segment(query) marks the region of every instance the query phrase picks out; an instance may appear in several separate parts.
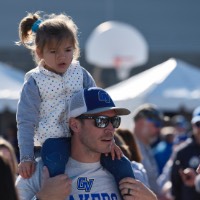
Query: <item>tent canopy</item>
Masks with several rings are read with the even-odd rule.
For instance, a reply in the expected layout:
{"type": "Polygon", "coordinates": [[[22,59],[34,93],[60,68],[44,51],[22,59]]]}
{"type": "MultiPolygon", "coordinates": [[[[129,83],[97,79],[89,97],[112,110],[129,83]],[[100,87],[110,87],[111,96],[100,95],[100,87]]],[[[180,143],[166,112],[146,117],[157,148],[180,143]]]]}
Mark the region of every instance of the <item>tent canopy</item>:
{"type": "Polygon", "coordinates": [[[0,82],[1,80],[0,89],[0,112],[2,112],[7,109],[12,112],[16,112],[18,99],[19,99],[20,92],[23,84],[24,78],[25,73],[22,72],[4,63],[0,62],[0,82]]]}
{"type": "Polygon", "coordinates": [[[184,107],[188,112],[192,112],[194,108],[200,105],[200,86],[199,81],[200,73],[200,69],[180,60],[172,58],[165,62],[158,65],[147,70],[128,79],[113,86],[107,88],[106,91],[109,93],[116,103],[117,106],[121,106],[126,107],[131,110],[132,114],[123,118],[127,119],[122,121],[122,128],[130,128],[132,123],[132,118],[134,110],[140,105],[145,103],[149,103],[156,104],[162,111],[171,112],[178,112],[181,107],[184,107]]]}

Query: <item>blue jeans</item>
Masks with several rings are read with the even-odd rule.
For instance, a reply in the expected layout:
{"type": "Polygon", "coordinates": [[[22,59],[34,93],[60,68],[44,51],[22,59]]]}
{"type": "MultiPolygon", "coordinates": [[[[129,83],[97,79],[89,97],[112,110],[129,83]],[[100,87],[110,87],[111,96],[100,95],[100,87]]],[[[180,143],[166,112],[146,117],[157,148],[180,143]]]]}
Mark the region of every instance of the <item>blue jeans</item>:
{"type": "Polygon", "coordinates": [[[50,138],[45,141],[41,149],[41,157],[45,166],[47,166],[47,167],[49,171],[50,177],[53,177],[57,175],[62,174],[65,172],[66,162],[67,164],[70,155],[71,149],[71,138],[65,138],[50,138]]]}

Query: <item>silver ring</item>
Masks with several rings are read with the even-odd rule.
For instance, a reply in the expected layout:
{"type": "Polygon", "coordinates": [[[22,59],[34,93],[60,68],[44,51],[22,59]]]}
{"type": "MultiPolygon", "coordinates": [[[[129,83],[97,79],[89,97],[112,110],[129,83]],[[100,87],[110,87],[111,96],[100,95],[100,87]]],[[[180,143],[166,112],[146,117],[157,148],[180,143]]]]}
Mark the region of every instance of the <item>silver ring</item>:
{"type": "Polygon", "coordinates": [[[126,194],[131,195],[131,190],[132,189],[128,188],[128,193],[126,194]]]}

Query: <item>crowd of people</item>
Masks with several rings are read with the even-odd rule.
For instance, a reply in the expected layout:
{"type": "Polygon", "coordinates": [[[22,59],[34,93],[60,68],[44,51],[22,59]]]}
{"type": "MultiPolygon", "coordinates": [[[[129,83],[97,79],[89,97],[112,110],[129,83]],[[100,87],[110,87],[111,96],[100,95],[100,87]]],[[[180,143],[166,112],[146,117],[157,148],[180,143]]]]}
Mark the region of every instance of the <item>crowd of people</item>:
{"type": "Polygon", "coordinates": [[[110,96],[104,89],[97,87],[95,81],[89,72],[82,67],[78,61],[79,54],[78,29],[72,18],[64,14],[57,15],[53,14],[42,16],[40,12],[35,13],[28,13],[21,21],[19,27],[19,35],[20,41],[16,44],[21,44],[30,49],[33,54],[37,67],[26,74],[24,83],[18,105],[17,114],[17,141],[13,132],[0,139],[0,196],[2,200],[52,200],[99,199],[150,200],[195,200],[200,199],[200,106],[194,110],[191,122],[182,115],[175,115],[166,123],[164,115],[156,105],[150,104],[144,104],[134,110],[133,121],[133,130],[124,129],[120,128],[121,115],[129,115],[131,111],[124,107],[117,107],[110,96]],[[18,142],[19,148],[15,147],[18,142]]]}

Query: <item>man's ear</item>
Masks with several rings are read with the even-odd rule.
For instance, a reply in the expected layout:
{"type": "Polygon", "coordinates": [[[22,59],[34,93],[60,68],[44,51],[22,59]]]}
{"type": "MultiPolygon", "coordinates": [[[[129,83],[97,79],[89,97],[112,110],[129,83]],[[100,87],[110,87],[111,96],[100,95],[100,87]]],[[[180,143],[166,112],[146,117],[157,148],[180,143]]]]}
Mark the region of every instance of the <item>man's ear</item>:
{"type": "Polygon", "coordinates": [[[36,48],[36,53],[39,58],[42,59],[43,57],[42,51],[38,48],[36,48]]]}
{"type": "Polygon", "coordinates": [[[80,121],[74,118],[70,118],[69,121],[69,126],[75,134],[75,132],[79,132],[80,126],[80,121]]]}

